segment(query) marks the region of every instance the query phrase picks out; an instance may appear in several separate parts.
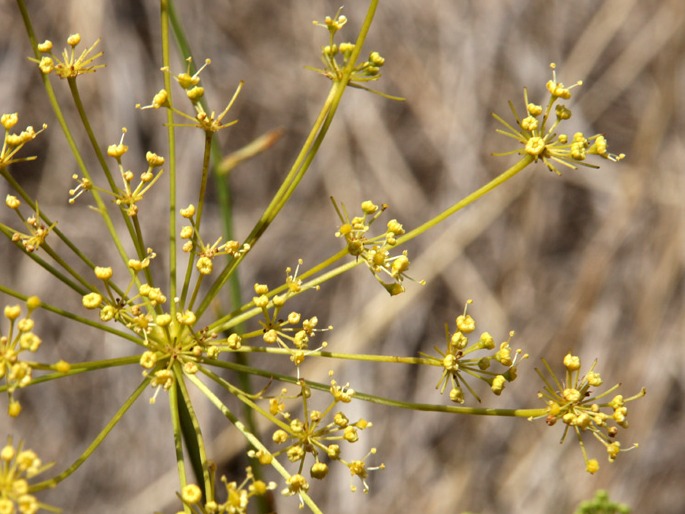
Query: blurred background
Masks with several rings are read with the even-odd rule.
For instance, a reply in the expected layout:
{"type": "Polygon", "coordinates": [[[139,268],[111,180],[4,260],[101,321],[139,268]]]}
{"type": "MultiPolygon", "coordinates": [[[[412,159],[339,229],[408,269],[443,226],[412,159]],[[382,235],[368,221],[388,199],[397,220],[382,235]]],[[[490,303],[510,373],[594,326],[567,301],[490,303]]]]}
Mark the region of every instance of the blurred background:
{"type": "MultiPolygon", "coordinates": [[[[508,168],[516,158],[491,156],[513,148],[511,140],[496,134],[492,111],[510,120],[509,99],[522,111],[522,89],[527,86],[531,101],[542,102],[551,61],[558,64],[558,79],[568,85],[582,78],[571,104],[574,116],[566,130],[606,134],[611,151],[628,155],[620,164],[602,162],[601,169],[567,170],[560,178],[539,164],[408,246],[413,275],[428,285],[406,283],[407,293],[391,299],[362,266],[298,300],[297,307],[336,329],[324,335],[332,351],[414,356],[444,343],[444,323],[452,325],[469,297],[478,327],[502,342],[515,329],[513,344],[531,355],[500,399],[476,384],[485,407],[537,407],[541,385],[534,371],[543,356],[561,373],[561,358],[571,350],[589,367],[594,358],[607,385],[620,382],[627,397],[646,387],[648,397],[629,406],[630,428],[619,435],[624,447],[639,441],[640,447],[607,464],[603,447],[588,438],[587,449],[602,465],[596,476],[586,474],[581,451],[572,436],[559,446],[562,429],[539,422],[400,411],[354,401],[348,415],[373,421],[356,446],[359,458],[375,446],[386,470],[372,473],[368,495],[349,493],[349,472],[333,468],[325,485],[312,493],[325,512],[340,514],[389,512],[568,513],[600,488],[638,513],[685,513],[684,308],[685,233],[684,176],[685,6],[681,0],[552,2],[539,0],[392,1],[382,1],[366,45],[386,57],[383,78],[372,87],[407,99],[400,104],[353,88],[348,90],[329,135],[300,189],[240,269],[246,297],[255,281],[277,286],[300,257],[306,269],[341,248],[334,236],[338,221],[328,197],[333,195],[353,213],[366,198],[391,205],[385,219],[396,218],[410,230],[508,168]]],[[[229,116],[241,121],[218,136],[223,152],[234,151],[269,129],[283,128],[284,136],[270,151],[239,167],[232,174],[237,239],[247,235],[290,167],[326,95],[329,81],[304,68],[317,65],[328,32],[311,24],[335,13],[341,4],[325,0],[236,1],[205,0],[177,5],[197,62],[213,59],[201,76],[211,108],[221,112],[241,79],[247,83],[229,116]]],[[[119,141],[122,127],[127,127],[125,165],[138,173],[145,168],[145,150],[167,155],[163,112],[134,110],[135,103],[148,104],[161,86],[158,4],[151,1],[27,0],[39,40],[52,39],[57,53],[72,32],[82,33],[81,49],[99,37],[107,68],[78,81],[102,147],[119,141]]],[[[45,96],[15,2],[0,0],[0,112],[20,112],[20,126],[48,124],[50,128],[21,153],[39,158],[13,167],[13,175],[39,199],[40,206],[100,264],[116,261],[102,225],[83,200],[67,205],[72,173],[78,171],[45,96]]],[[[180,508],[167,403],[139,401],[90,460],[60,487],[40,497],[68,512],[128,513],[175,512],[180,508]]],[[[18,420],[0,419],[0,438],[11,432],[60,470],[77,458],[140,381],[140,369],[135,366],[65,379],[18,393],[25,410],[18,420]]],[[[435,391],[438,369],[310,360],[302,371],[306,377],[325,382],[329,368],[356,389],[411,402],[450,403],[435,391]]],[[[38,356],[45,361],[102,359],[130,354],[130,344],[43,314],[36,329],[45,341],[38,356]]],[[[78,309],[80,298],[56,287],[8,242],[0,246],[1,282],[65,308],[78,309]]],[[[219,472],[243,474],[245,448],[241,439],[205,401],[196,402],[219,472]]],[[[196,198],[203,138],[196,130],[178,130],[181,205],[196,198]]],[[[165,177],[141,207],[140,219],[162,266],[166,226],[165,177]]],[[[52,80],[91,169],[97,164],[74,118],[66,83],[52,80]]],[[[343,11],[350,20],[342,36],[354,41],[368,2],[348,0],[343,11]]],[[[220,235],[218,217],[205,217],[207,240],[220,235]]],[[[296,500],[277,497],[278,513],[298,512],[296,500]]],[[[273,359],[265,364],[289,371],[288,363],[273,359]]],[[[15,226],[17,221],[4,208],[0,219],[15,226]]],[[[176,57],[175,74],[186,66],[176,57]]]]}

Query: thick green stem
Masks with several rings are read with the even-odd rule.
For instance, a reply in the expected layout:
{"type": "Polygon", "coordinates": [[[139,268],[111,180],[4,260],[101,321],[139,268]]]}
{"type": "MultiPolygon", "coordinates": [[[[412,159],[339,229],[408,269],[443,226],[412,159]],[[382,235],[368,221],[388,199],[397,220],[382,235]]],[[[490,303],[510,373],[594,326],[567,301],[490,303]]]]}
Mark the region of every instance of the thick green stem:
{"type": "MultiPolygon", "coordinates": [[[[169,398],[170,414],[172,425],[175,451],[180,488],[182,489],[188,483],[188,479],[185,464],[183,445],[183,437],[179,412],[179,396],[178,388],[174,386],[169,389],[169,398]]],[[[191,513],[190,509],[184,505],[184,512],[191,513]]]]}
{"type": "Polygon", "coordinates": [[[196,415],[184,380],[186,376],[181,368],[180,364],[173,366],[175,381],[174,387],[178,393],[177,403],[180,426],[187,452],[198,481],[202,479],[202,492],[206,502],[214,501],[214,492],[212,488],[212,477],[209,470],[209,461],[200,425],[196,415]]]}

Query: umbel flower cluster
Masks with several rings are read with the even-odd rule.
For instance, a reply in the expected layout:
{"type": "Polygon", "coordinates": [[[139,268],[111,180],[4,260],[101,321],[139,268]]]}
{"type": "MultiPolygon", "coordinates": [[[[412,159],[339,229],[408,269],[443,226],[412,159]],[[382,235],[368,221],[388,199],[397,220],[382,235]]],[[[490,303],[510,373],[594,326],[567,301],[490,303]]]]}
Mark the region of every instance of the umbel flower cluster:
{"type": "Polygon", "coordinates": [[[15,446],[11,437],[8,437],[7,442],[0,450],[0,513],[11,513],[18,512],[22,514],[32,514],[42,509],[53,511],[59,510],[39,502],[30,490],[28,480],[48,470],[52,464],[44,465],[35,452],[29,449],[25,449],[22,442],[15,446]]]}
{"type": "Polygon", "coordinates": [[[550,95],[547,104],[543,106],[528,101],[528,92],[524,88],[524,102],[526,109],[526,116],[521,119],[510,101],[510,106],[519,128],[515,128],[498,115],[494,114],[495,118],[506,127],[506,130],[498,130],[499,133],[517,140],[523,147],[518,149],[496,155],[507,155],[513,153],[531,156],[535,161],[542,160],[551,172],[561,174],[557,166],[561,165],[574,170],[579,166],[597,168],[599,166],[586,162],[587,157],[595,154],[614,162],[624,159],[624,154],[612,154],[608,152],[606,138],[600,134],[587,137],[581,132],[574,133],[571,137],[564,133],[556,133],[560,124],[571,118],[572,113],[568,106],[559,102],[571,99],[573,87],[582,86],[582,81],[578,81],[574,85],[567,87],[556,79],[556,64],[552,63],[553,78],[546,83],[546,88],[550,95]]]}
{"type": "Polygon", "coordinates": [[[511,339],[514,335],[513,330],[509,335],[509,340],[502,342],[497,348],[493,336],[487,332],[482,332],[476,342],[469,341],[469,335],[476,330],[476,323],[473,317],[466,312],[468,306],[473,300],[469,300],[463,314],[459,315],[455,321],[457,331],[450,333],[448,325],[445,327],[446,335],[446,347],[444,351],[436,347],[439,358],[423,354],[429,359],[439,364],[444,368],[437,387],[442,395],[449,383],[450,387],[449,397],[451,401],[460,404],[465,402],[464,387],[480,402],[479,396],[466,380],[467,376],[475,377],[487,383],[494,394],[499,396],[503,391],[506,383],[514,381],[518,374],[516,362],[519,355],[523,358],[528,358],[528,354],[522,354],[522,350],[518,349],[512,352],[510,344],[511,339]],[[472,353],[484,350],[491,351],[497,349],[490,355],[471,357],[472,353]],[[493,362],[501,367],[500,373],[491,369],[493,362]]]}
{"type": "MultiPolygon", "coordinates": [[[[335,40],[348,19],[340,13],[314,24],[327,30],[330,38],[321,50],[322,69],[313,69],[331,81],[330,91],[295,162],[250,233],[240,240],[228,232],[209,234],[202,221],[210,214],[206,194],[213,173],[211,157],[217,134],[237,121],[224,122],[242,87],[242,82],[219,115],[207,105],[200,73],[211,61],[196,70],[187,48],[185,70],[173,75],[169,55],[169,12],[162,1],[162,86],[147,106],[138,105],[141,117],[165,115],[170,150],[145,151],[145,168],[136,173],[127,168],[126,128],[118,142],[100,145],[79,94],[78,82],[103,67],[97,41],[78,54],[79,34],[69,35],[66,49],[57,57],[51,41],[37,42],[25,4],[18,0],[34,52],[33,62],[42,75],[51,105],[80,168],[64,191],[72,206],[89,205],[89,213],[99,219],[114,248],[107,262],[97,262],[76,245],[13,175],[15,166],[36,158],[17,155],[42,132],[29,127],[13,133],[20,117],[14,112],[0,116],[5,133],[0,160],[0,174],[14,192],[5,198],[6,210],[19,218],[18,223],[0,223],[1,232],[15,249],[52,275],[56,287],[80,301],[80,311],[64,311],[54,299],[29,296],[0,282],[0,293],[13,299],[4,306],[4,323],[0,328],[0,392],[6,393],[8,418],[21,416],[21,396],[42,382],[44,388],[66,376],[136,365],[142,375],[126,401],[74,463],[57,463],[58,473],[38,483],[34,477],[48,470],[33,452],[10,439],[0,453],[0,513],[57,511],[35,499],[38,491],[60,485],[88,459],[97,457],[97,448],[139,398],[167,401],[178,467],[178,496],[182,513],[229,514],[270,511],[267,499],[277,490],[313,512],[322,512],[308,492],[328,477],[331,466],[341,466],[353,478],[352,490],[370,491],[373,472],[384,468],[374,447],[359,459],[350,450],[374,424],[351,414],[350,403],[359,401],[453,414],[513,416],[526,419],[544,419],[549,427],[559,424],[576,433],[589,473],[598,471],[598,461],[587,454],[584,436],[589,433],[605,447],[611,463],[624,450],[617,439],[619,428],[628,428],[626,403],[645,394],[644,390],[628,399],[616,393],[617,385],[600,393],[603,382],[594,365],[582,375],[578,358],[569,354],[564,360],[565,379],[556,379],[551,365],[545,363],[550,379],[542,374],[544,407],[525,409],[490,409],[464,405],[470,396],[482,402],[473,380],[483,381],[498,397],[519,375],[519,365],[529,355],[511,347],[513,331],[499,344],[489,332],[476,332],[476,320],[465,310],[455,318],[455,329],[445,326],[445,342],[432,353],[408,356],[339,353],[320,337],[334,327],[321,323],[315,313],[292,309],[290,299],[325,289],[325,284],[363,264],[390,296],[405,294],[410,262],[405,245],[539,160],[557,174],[560,167],[595,166],[586,160],[595,155],[617,162],[624,156],[609,154],[604,136],[565,135],[558,130],[572,113],[561,101],[571,99],[571,91],[553,77],[547,84],[549,98],[544,105],[531,104],[525,91],[526,116],[521,120],[512,105],[517,127],[496,116],[506,129],[499,132],[517,141],[520,160],[497,178],[411,231],[392,218],[380,232],[374,229],[389,205],[365,199],[355,217],[333,199],[340,225],[331,227],[331,257],[307,269],[299,256],[294,256],[281,284],[256,283],[244,298],[238,293],[227,308],[220,295],[226,285],[238,286],[238,270],[296,190],[327,135],[327,131],[348,86],[371,91],[365,84],[379,79],[386,60],[373,50],[363,62],[360,56],[378,1],[372,1],[355,43],[335,40]],[[331,370],[326,383],[304,373],[303,361],[316,358],[374,362],[381,366],[402,363],[436,368],[436,404],[419,405],[360,391],[336,381],[331,370]],[[78,362],[41,362],[40,348],[55,344],[33,319],[37,311],[116,338],[131,350],[121,358],[78,362]],[[216,477],[195,406],[198,391],[244,441],[251,464],[243,477],[216,477]],[[176,130],[200,129],[205,141],[195,201],[179,207],[176,179],[178,163],[175,154],[176,130]],[[54,94],[52,76],[66,81],[100,170],[86,166],[54,94]],[[164,245],[153,248],[140,222],[152,195],[168,200],[169,233],[164,245]],[[259,353],[287,364],[289,368],[252,365],[250,356],[259,353]],[[258,417],[267,423],[269,436],[261,438],[255,428],[258,417]],[[236,401],[246,407],[240,416],[228,406],[236,401]],[[168,173],[168,189],[158,179],[168,173]],[[448,390],[449,404],[440,396],[448,390]]],[[[214,164],[218,176],[270,146],[277,136],[270,133],[214,164]]],[[[217,215],[230,219],[229,204],[217,215]]]]}
{"type": "Polygon", "coordinates": [[[562,439],[562,443],[570,428],[575,432],[581,447],[586,463],[586,470],[594,475],[599,469],[599,462],[595,459],[589,459],[582,438],[583,432],[588,432],[605,446],[609,462],[614,462],[619,452],[638,447],[637,443],[626,449],[621,448],[621,444],[617,439],[619,428],[628,429],[627,403],[644,395],[644,388],[633,397],[625,398],[618,393],[609,400],[605,400],[620,386],[616,385],[598,394],[593,394],[593,389],[603,385],[603,380],[598,372],[594,371],[597,364],[596,360],[585,374],[581,373],[581,363],[580,358],[569,353],[562,359],[566,370],[565,378],[561,381],[556,377],[547,362],[542,360],[552,380],[547,379],[540,371],[536,370],[545,384],[544,390],[538,396],[547,402],[548,407],[545,419],[547,424],[553,426],[560,420],[566,425],[562,439]]]}

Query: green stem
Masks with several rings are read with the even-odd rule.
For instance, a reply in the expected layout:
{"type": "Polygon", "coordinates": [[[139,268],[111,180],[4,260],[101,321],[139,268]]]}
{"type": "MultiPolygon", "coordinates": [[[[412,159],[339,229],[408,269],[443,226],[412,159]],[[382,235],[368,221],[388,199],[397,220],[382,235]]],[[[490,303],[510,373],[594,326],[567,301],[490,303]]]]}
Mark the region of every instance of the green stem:
{"type": "MultiPolygon", "coordinates": [[[[201,290],[201,285],[203,281],[204,275],[198,274],[198,278],[195,285],[189,304],[189,308],[192,308],[192,306],[195,302],[201,290]]],[[[190,284],[184,284],[184,293],[186,290],[186,286],[190,284]]],[[[192,257],[189,261],[192,262],[192,257]]]]}
{"type": "MultiPolygon", "coordinates": [[[[375,362],[380,362],[392,364],[422,365],[443,366],[439,360],[423,357],[407,357],[383,355],[371,354],[353,354],[324,351],[307,351],[307,358],[312,357],[321,357],[335,359],[340,359],[350,361],[375,362]]],[[[292,350],[283,348],[269,347],[258,347],[242,346],[236,353],[266,353],[276,355],[284,355],[291,356],[292,350]]]]}
{"type": "MultiPolygon", "coordinates": [[[[221,220],[224,228],[223,233],[226,241],[234,239],[232,207],[232,202],[229,184],[229,177],[218,175],[216,165],[222,161],[221,152],[215,138],[212,137],[211,154],[214,164],[213,170],[221,220]]],[[[179,48],[184,59],[191,58],[189,71],[191,75],[197,71],[190,47],[172,1],[169,5],[169,13],[171,26],[179,48]]],[[[233,306],[241,305],[242,299],[238,274],[234,272],[228,282],[229,304],[233,306]]],[[[244,419],[249,431],[256,432],[256,426],[253,413],[244,403],[244,419]]],[[[272,511],[266,498],[261,496],[255,499],[258,501],[257,511],[264,514],[272,511]]],[[[240,384],[244,391],[252,391],[250,375],[246,374],[239,374],[240,384]]],[[[186,298],[193,260],[189,258],[189,265],[184,282],[184,286],[181,297],[186,298]]],[[[255,463],[252,467],[253,473],[256,479],[265,480],[261,465],[255,463]]],[[[241,353],[235,356],[240,364],[248,365],[247,354],[241,353]]],[[[210,111],[203,96],[200,102],[206,113],[210,111]]],[[[195,298],[190,301],[190,307],[195,304],[195,298]]]]}
{"type": "Polygon", "coordinates": [[[397,239],[397,246],[398,246],[422,234],[440,223],[455,213],[467,206],[473,203],[497,187],[513,177],[533,162],[535,158],[527,154],[521,160],[491,181],[477,190],[462,199],[435,217],[397,239]]]}
{"type": "Polygon", "coordinates": [[[79,458],[68,468],[58,475],[48,480],[31,485],[28,490],[32,493],[54,487],[72,474],[88,459],[107,436],[146,388],[149,384],[150,378],[145,378],[121,407],[112,418],[105,427],[91,443],[79,458]]]}
{"type": "MultiPolygon", "coordinates": [[[[168,399],[169,399],[170,413],[172,424],[174,443],[179,481],[181,490],[188,482],[185,464],[183,446],[183,439],[179,411],[179,399],[178,388],[174,386],[170,388],[168,399]]],[[[191,513],[190,509],[184,505],[184,512],[191,513]]]]}
{"type": "MultiPolygon", "coordinates": [[[[82,102],[76,81],[76,78],[72,77],[67,79],[71,94],[85,130],[89,139],[91,146],[102,169],[111,191],[116,192],[118,188],[113,178],[111,173],[93,130],[82,102]]],[[[129,230],[131,228],[129,224],[129,230]]]]}
{"type": "MultiPolygon", "coordinates": [[[[519,173],[534,161],[533,157],[527,155],[514,165],[480,188],[457,202],[441,213],[410,232],[397,239],[397,247],[434,227],[452,215],[476,201],[519,173]]],[[[248,303],[236,311],[216,321],[211,325],[211,329],[222,330],[228,330],[259,314],[262,309],[254,308],[252,303],[248,303]]],[[[363,263],[363,260],[359,259],[341,265],[303,284],[298,294],[318,286],[335,277],[342,274],[363,263]]],[[[346,249],[343,249],[315,267],[300,275],[300,279],[312,276],[338,261],[348,253],[346,249]]],[[[271,291],[269,295],[274,295],[284,290],[286,286],[282,286],[271,291]]]]}
{"type": "MultiPolygon", "coordinates": [[[[169,255],[170,296],[172,299],[177,297],[177,240],[176,204],[177,200],[176,167],[176,150],[175,129],[173,121],[173,113],[172,109],[167,109],[167,133],[169,148],[169,255]]],[[[169,24],[170,9],[169,0],[160,0],[162,57],[164,73],[164,87],[168,95],[169,106],[173,105],[172,100],[170,65],[169,24]]],[[[171,315],[175,318],[177,306],[176,301],[171,301],[171,315]]]]}
{"type": "Polygon", "coordinates": [[[211,132],[205,132],[205,139],[200,188],[198,198],[195,222],[196,230],[200,231],[203,212],[204,210],[205,199],[209,174],[209,168],[213,135],[211,132]]]}
{"type": "MultiPolygon", "coordinates": [[[[201,371],[207,376],[239,400],[252,412],[257,413],[275,425],[288,432],[292,431],[291,430],[290,426],[284,421],[276,416],[272,415],[269,411],[262,408],[252,400],[256,397],[254,396],[249,396],[243,391],[234,386],[229,382],[205,367],[201,367],[201,371]]],[[[249,376],[247,373],[244,374],[249,376]]]]}
{"type": "MultiPolygon", "coordinates": [[[[28,257],[57,279],[76,292],[81,295],[83,295],[90,291],[93,291],[92,286],[85,284],[83,279],[78,281],[88,289],[79,286],[60,271],[48,263],[34,252],[28,252],[19,241],[12,243],[28,257]]],[[[1,223],[0,224],[0,230],[11,242],[13,234],[15,233],[13,229],[1,223]]],[[[44,243],[41,248],[46,249],[46,245],[44,243]]]]}
{"type": "Polygon", "coordinates": [[[202,486],[203,496],[207,502],[214,500],[212,488],[212,478],[209,471],[209,460],[206,453],[206,450],[201,428],[193,407],[185,382],[184,378],[191,375],[185,375],[179,364],[173,366],[175,381],[174,388],[176,388],[180,394],[178,398],[179,412],[179,418],[181,425],[181,432],[186,444],[186,448],[198,481],[202,476],[203,488],[202,486]]]}
{"type": "MultiPolygon", "coordinates": [[[[138,253],[138,258],[141,260],[145,259],[147,255],[146,247],[143,240],[142,231],[138,217],[134,215],[133,220],[133,231],[131,235],[131,238],[135,246],[138,253]]],[[[144,271],[146,283],[153,287],[154,287],[154,283],[151,272],[150,267],[148,266],[144,268],[144,271]]],[[[139,280],[134,271],[130,270],[133,278],[137,283],[139,280]]],[[[147,301],[149,311],[153,313],[154,309],[147,301]]],[[[123,218],[128,218],[125,214],[123,218]]]]}
{"type": "MultiPolygon", "coordinates": [[[[71,376],[96,370],[104,369],[135,364],[139,362],[139,356],[128,357],[77,363],[70,363],[70,370],[66,372],[54,372],[49,374],[33,377],[30,383],[26,386],[27,388],[35,385],[63,378],[67,376],[71,376]]],[[[37,363],[30,366],[34,369],[47,370],[54,371],[54,364],[41,364],[37,363]]],[[[4,392],[10,387],[6,384],[0,386],[0,393],[4,392]]]]}
{"type": "MultiPolygon", "coordinates": [[[[354,398],[381,405],[413,410],[485,416],[504,416],[524,418],[534,418],[547,414],[547,408],[519,409],[498,409],[428,404],[399,401],[355,391],[354,398]]],[[[206,359],[206,363],[211,365],[236,371],[249,373],[267,378],[298,385],[300,379],[291,376],[260,369],[244,367],[235,363],[206,359]]],[[[322,391],[329,391],[331,385],[305,380],[308,387],[322,391]]]]}

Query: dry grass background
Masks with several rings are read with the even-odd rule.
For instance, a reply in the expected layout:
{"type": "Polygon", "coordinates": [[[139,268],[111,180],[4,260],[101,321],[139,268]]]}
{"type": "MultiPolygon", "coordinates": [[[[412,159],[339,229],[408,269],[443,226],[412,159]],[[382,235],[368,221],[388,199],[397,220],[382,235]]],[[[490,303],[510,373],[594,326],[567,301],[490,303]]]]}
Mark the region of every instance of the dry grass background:
{"type": "MultiPolygon", "coordinates": [[[[333,350],[413,355],[443,341],[443,322],[452,320],[469,297],[479,326],[501,338],[515,328],[515,344],[532,354],[502,399],[484,401],[497,406],[534,406],[539,386],[533,370],[542,355],[555,364],[570,349],[589,363],[596,357],[606,382],[622,381],[625,395],[647,386],[647,398],[631,406],[631,427],[622,437],[625,444],[640,441],[640,447],[609,466],[597,445],[588,445],[604,465],[596,477],[586,475],[578,446],[571,440],[559,447],[560,429],[526,421],[401,412],[356,402],[353,412],[375,422],[358,445],[362,454],[375,445],[388,469],[373,475],[369,495],[349,494],[347,473],[333,476],[324,491],[313,493],[328,513],[396,512],[568,513],[598,488],[608,488],[612,497],[631,505],[636,513],[681,513],[685,511],[684,335],[685,193],[684,159],[685,7],[681,0],[576,2],[530,0],[388,1],[382,2],[367,45],[387,58],[379,89],[408,98],[400,104],[350,89],[325,145],[297,194],[243,268],[242,283],[281,281],[284,268],[302,257],[309,266],[338,249],[330,194],[353,208],[366,198],[391,204],[390,214],[410,229],[483,183],[513,162],[490,154],[509,148],[509,141],[495,134],[491,111],[508,114],[508,98],[520,105],[522,86],[528,86],[532,99],[541,98],[551,61],[557,62],[563,82],[586,81],[576,93],[573,122],[579,130],[607,133],[612,150],[629,155],[619,166],[607,163],[599,170],[568,171],[560,179],[538,166],[410,246],[414,276],[428,280],[425,287],[409,284],[407,294],[391,300],[362,268],[306,297],[302,309],[337,327],[327,338],[333,350]]],[[[327,82],[302,67],[316,64],[325,33],[310,23],[338,9],[339,3],[320,0],[201,1],[179,5],[196,59],[212,58],[214,64],[202,74],[210,103],[220,111],[241,78],[247,83],[233,113],[241,122],[219,137],[224,151],[234,150],[266,130],[283,126],[286,136],[273,150],[238,169],[233,177],[239,237],[246,235],[288,168],[326,92],[327,82]]],[[[141,169],[145,149],[166,153],[161,114],[134,111],[135,102],[147,103],[161,83],[156,2],[68,0],[45,2],[29,0],[39,38],[60,42],[77,30],[86,44],[101,36],[107,69],[79,81],[103,145],[118,141],[121,126],[128,126],[128,166],[141,169]]],[[[152,407],[140,401],[93,458],[68,481],[43,497],[71,512],[123,513],[176,512],[172,444],[164,401],[152,407]]],[[[0,112],[19,111],[22,123],[51,126],[29,150],[40,155],[36,164],[17,166],[14,173],[39,195],[40,205],[104,264],[109,260],[102,230],[83,202],[67,209],[66,198],[74,165],[27,57],[31,52],[13,1],[0,0],[0,112]]],[[[26,411],[18,421],[2,420],[2,432],[21,433],[45,460],[59,460],[58,469],[76,458],[139,381],[139,370],[114,370],[43,385],[20,395],[26,411]]],[[[329,366],[358,389],[416,402],[446,402],[435,394],[436,370],[322,362],[307,371],[321,380],[329,366]]],[[[48,316],[40,324],[45,359],[82,360],[126,355],[130,347],[48,316]]],[[[79,300],[54,290],[46,278],[5,243],[0,248],[2,281],[61,305],[76,306],[79,300]]],[[[226,472],[244,467],[242,442],[209,408],[200,406],[213,452],[226,472]]],[[[200,167],[201,135],[181,130],[181,191],[192,191],[200,167]]],[[[153,241],[162,241],[165,219],[160,208],[148,203],[140,212],[153,241]]],[[[365,1],[346,2],[350,39],[365,12],[365,1]]],[[[294,500],[278,500],[279,513],[297,512],[294,500]]],[[[61,97],[66,98],[66,84],[56,84],[61,97]]]]}

